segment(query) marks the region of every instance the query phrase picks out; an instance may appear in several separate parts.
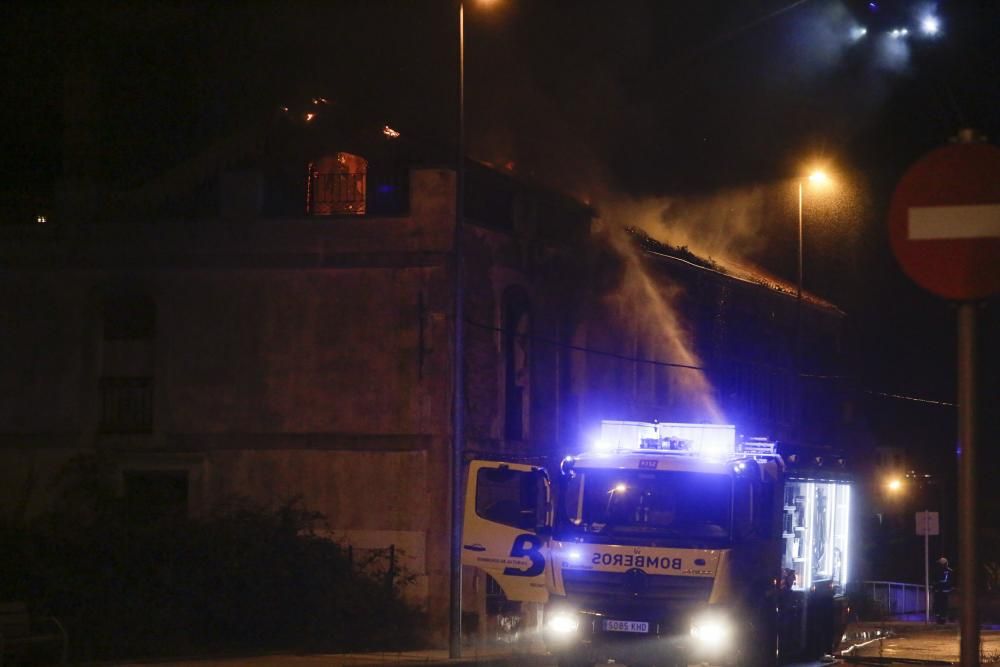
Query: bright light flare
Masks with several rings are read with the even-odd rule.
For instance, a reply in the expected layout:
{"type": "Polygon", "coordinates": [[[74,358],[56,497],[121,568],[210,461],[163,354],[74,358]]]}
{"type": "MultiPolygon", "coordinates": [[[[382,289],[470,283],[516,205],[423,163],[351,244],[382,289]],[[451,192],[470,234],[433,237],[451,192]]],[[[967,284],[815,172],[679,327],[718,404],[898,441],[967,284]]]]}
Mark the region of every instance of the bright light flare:
{"type": "Polygon", "coordinates": [[[564,636],[575,633],[579,627],[579,620],[576,614],[564,611],[560,611],[553,614],[547,623],[548,629],[555,634],[564,636]]]}
{"type": "Polygon", "coordinates": [[[613,491],[619,493],[623,493],[627,490],[627,486],[623,483],[619,483],[614,487],[613,491]]]}
{"type": "Polygon", "coordinates": [[[901,39],[907,36],[909,32],[907,28],[895,28],[889,32],[889,36],[894,39],[901,39]]]}
{"type": "Polygon", "coordinates": [[[823,169],[815,169],[809,173],[807,177],[810,183],[814,185],[823,186],[830,184],[831,180],[828,174],[823,169]]]}
{"type": "Polygon", "coordinates": [[[903,489],[903,482],[899,477],[895,477],[890,479],[886,483],[886,489],[893,493],[900,493],[903,489]]]}
{"type": "Polygon", "coordinates": [[[867,35],[867,28],[860,26],[856,26],[851,29],[850,34],[851,40],[857,41],[861,39],[867,35]]]}
{"type": "Polygon", "coordinates": [[[717,650],[722,648],[731,640],[732,626],[728,619],[718,614],[706,614],[692,620],[690,630],[691,636],[703,644],[717,650]]]}
{"type": "Polygon", "coordinates": [[[718,443],[707,442],[702,445],[699,454],[709,460],[718,461],[722,460],[731,453],[725,446],[718,443]]]}
{"type": "Polygon", "coordinates": [[[397,131],[387,125],[384,125],[382,131],[382,132],[387,138],[394,139],[398,138],[402,135],[397,131]]]}
{"type": "Polygon", "coordinates": [[[938,34],[940,27],[940,21],[936,16],[928,15],[921,20],[921,30],[926,35],[932,36],[938,34]]]}

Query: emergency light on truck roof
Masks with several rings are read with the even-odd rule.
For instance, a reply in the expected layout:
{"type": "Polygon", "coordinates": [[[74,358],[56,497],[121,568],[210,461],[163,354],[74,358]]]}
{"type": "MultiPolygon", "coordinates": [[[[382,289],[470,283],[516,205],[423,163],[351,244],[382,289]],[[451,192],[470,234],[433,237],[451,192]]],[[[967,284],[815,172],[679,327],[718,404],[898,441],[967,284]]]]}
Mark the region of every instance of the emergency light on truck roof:
{"type": "Polygon", "coordinates": [[[607,452],[642,451],[657,451],[689,454],[711,459],[724,459],[735,455],[735,426],[727,425],[676,423],[657,423],[603,420],[601,426],[601,434],[596,446],[596,450],[607,452]]]}

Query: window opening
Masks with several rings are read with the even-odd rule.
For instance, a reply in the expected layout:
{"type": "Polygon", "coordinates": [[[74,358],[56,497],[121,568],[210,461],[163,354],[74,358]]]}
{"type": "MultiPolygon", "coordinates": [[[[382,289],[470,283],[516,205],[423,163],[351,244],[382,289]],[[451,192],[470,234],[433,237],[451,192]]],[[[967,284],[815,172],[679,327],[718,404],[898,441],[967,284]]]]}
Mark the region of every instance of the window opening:
{"type": "Polygon", "coordinates": [[[350,153],[339,152],[334,155],[324,157],[308,164],[307,197],[307,212],[314,216],[347,215],[364,215],[366,211],[366,200],[368,161],[364,158],[350,153]]]}
{"type": "Polygon", "coordinates": [[[528,420],[530,405],[530,386],[531,382],[530,369],[531,356],[530,343],[531,322],[530,313],[530,302],[524,289],[515,287],[507,290],[504,295],[503,304],[503,349],[505,373],[504,410],[504,439],[517,441],[524,440],[529,427],[528,420]]]}
{"type": "Polygon", "coordinates": [[[483,468],[477,474],[476,513],[481,517],[487,520],[525,530],[534,530],[536,526],[538,501],[538,474],[533,472],[517,471],[506,468],[483,468]]]}

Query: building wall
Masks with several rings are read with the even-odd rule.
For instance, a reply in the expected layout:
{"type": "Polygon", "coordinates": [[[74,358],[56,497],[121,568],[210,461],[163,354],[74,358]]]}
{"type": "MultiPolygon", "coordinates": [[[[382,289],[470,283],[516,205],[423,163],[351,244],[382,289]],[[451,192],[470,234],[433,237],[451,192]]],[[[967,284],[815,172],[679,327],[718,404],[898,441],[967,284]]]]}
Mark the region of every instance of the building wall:
{"type": "MultiPolygon", "coordinates": [[[[0,241],[0,258],[8,268],[0,282],[0,388],[11,399],[0,403],[0,510],[26,516],[45,509],[55,473],[74,453],[100,451],[112,457],[119,471],[186,471],[190,512],[200,512],[237,495],[271,506],[299,496],[306,507],[325,514],[332,535],[362,550],[395,545],[414,582],[406,594],[429,610],[432,641],[445,640],[448,608],[452,289],[450,254],[454,220],[454,173],[441,169],[416,169],[410,172],[408,215],[299,219],[227,218],[194,222],[110,224],[8,231],[0,241]],[[108,420],[109,390],[126,416],[136,397],[149,396],[151,419],[108,420]],[[148,303],[153,322],[114,320],[121,299],[148,303]]],[[[497,174],[472,185],[502,190],[502,196],[469,196],[470,224],[463,226],[466,271],[466,457],[485,455],[554,460],[585,446],[587,433],[603,418],[706,421],[685,380],[694,371],[651,365],[641,360],[677,361],[639,298],[622,307],[621,267],[607,257],[605,237],[591,234],[589,211],[497,174]]],[[[764,404],[790,400],[789,364],[789,332],[794,328],[794,298],[649,254],[643,261],[655,290],[667,295],[700,361],[709,368],[711,392],[731,421],[788,430],[788,415],[764,404]]],[[[806,321],[817,351],[838,331],[841,316],[810,308],[806,321]]],[[[467,608],[484,615],[488,581],[468,572],[467,608]]]]}
{"type": "MultiPolygon", "coordinates": [[[[606,287],[590,289],[591,297],[581,302],[564,336],[562,358],[550,359],[559,353],[550,346],[539,347],[562,376],[562,412],[574,420],[572,440],[566,440],[562,451],[588,445],[588,435],[598,430],[600,419],[723,422],[736,424],[743,434],[838,446],[843,386],[827,379],[803,379],[803,430],[798,433],[795,372],[796,296],[667,257],[643,255],[641,279],[652,286],[639,291],[627,283],[641,280],[634,274],[622,273],[606,287]],[[714,415],[708,405],[718,406],[714,415]]],[[[802,305],[803,374],[829,377],[843,374],[839,345],[844,315],[832,306],[811,301],[802,305]]]]}
{"type": "Polygon", "coordinates": [[[0,286],[0,311],[3,321],[0,384],[8,398],[0,408],[0,506],[7,515],[31,516],[49,507],[57,474],[75,454],[101,451],[113,460],[121,480],[132,471],[179,471],[188,475],[188,510],[196,514],[238,497],[271,507],[295,498],[326,517],[331,535],[361,550],[395,546],[399,563],[416,578],[405,594],[430,609],[436,630],[446,627],[448,566],[448,452],[450,448],[450,269],[446,260],[453,222],[454,176],[435,168],[412,173],[410,215],[396,218],[212,221],[199,223],[102,225],[57,230],[14,230],[1,249],[10,268],[0,286]],[[121,296],[150,303],[155,323],[149,333],[111,335],[121,296]],[[151,419],[107,418],[108,380],[149,380],[118,403],[134,412],[149,412],[151,419]]]}

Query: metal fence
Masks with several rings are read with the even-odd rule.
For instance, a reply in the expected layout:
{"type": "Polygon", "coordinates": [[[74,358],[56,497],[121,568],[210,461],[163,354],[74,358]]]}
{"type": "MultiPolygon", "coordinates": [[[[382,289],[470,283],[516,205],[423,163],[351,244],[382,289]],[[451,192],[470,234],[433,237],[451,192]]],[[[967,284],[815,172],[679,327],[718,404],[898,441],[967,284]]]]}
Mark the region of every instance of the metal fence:
{"type": "Polygon", "coordinates": [[[864,591],[868,594],[879,609],[883,616],[892,616],[906,614],[924,613],[926,607],[926,601],[925,586],[917,584],[883,581],[864,581],[863,585],[864,591]]]}

